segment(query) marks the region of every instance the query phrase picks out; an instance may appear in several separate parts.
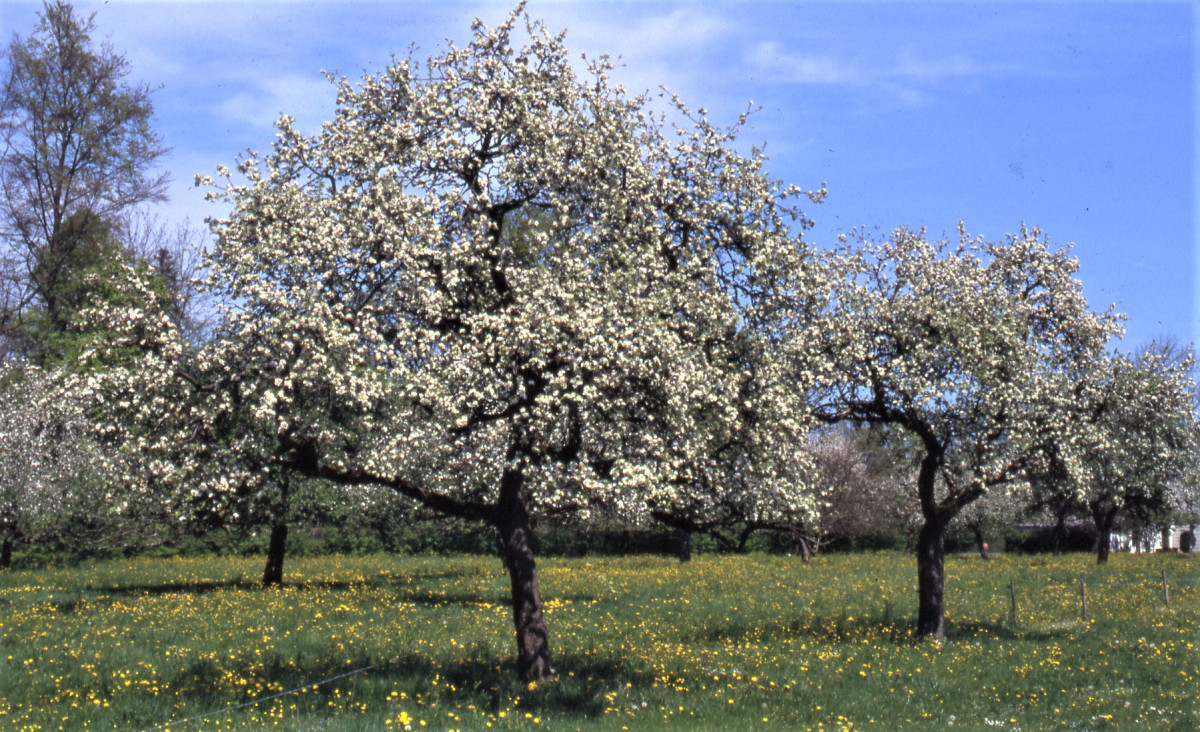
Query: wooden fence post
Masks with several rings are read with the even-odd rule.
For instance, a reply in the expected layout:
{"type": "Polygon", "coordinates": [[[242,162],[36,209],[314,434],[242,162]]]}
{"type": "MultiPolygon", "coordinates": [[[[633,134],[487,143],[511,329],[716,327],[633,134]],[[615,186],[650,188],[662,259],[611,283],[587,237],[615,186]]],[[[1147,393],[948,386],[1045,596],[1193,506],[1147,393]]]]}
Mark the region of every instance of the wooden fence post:
{"type": "Polygon", "coordinates": [[[1011,623],[1014,629],[1017,627],[1017,603],[1014,580],[1010,578],[1009,589],[1010,589],[1011,613],[1011,623]]]}
{"type": "Polygon", "coordinates": [[[1165,605],[1169,606],[1169,594],[1166,573],[1164,568],[1161,575],[1162,577],[1162,582],[1164,602],[1165,605]]]}

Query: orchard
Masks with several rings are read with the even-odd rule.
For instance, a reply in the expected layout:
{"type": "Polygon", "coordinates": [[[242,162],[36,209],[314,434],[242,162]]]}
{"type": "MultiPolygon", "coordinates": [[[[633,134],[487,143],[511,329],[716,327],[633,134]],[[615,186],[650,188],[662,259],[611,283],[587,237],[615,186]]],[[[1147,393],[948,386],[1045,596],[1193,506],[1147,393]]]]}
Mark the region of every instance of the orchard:
{"type": "MultiPolygon", "coordinates": [[[[41,159],[35,167],[70,195],[42,201],[28,163],[47,149],[38,127],[47,115],[31,95],[5,96],[7,149],[0,171],[8,197],[5,247],[28,255],[3,319],[5,350],[0,522],[7,565],[14,542],[34,542],[73,522],[82,542],[120,540],[123,550],[169,545],[182,534],[257,521],[269,535],[264,585],[283,585],[290,526],[308,485],[367,510],[385,505],[393,526],[437,516],[487,528],[507,577],[518,679],[535,684],[558,676],[537,563],[537,529],[550,519],[664,526],[743,547],[754,530],[789,535],[807,558],[848,514],[876,511],[864,497],[890,495],[887,511],[912,518],[918,582],[916,637],[946,636],[946,537],[960,515],[973,526],[1015,524],[1032,505],[1059,506],[1096,519],[1101,560],[1117,515],[1146,520],[1195,504],[1196,427],[1191,356],[1152,349],[1134,358],[1110,350],[1122,317],[1088,305],[1072,252],[1025,226],[1005,240],[937,241],[910,229],[812,243],[807,208],[820,206],[825,185],[802,188],[771,178],[762,149],[744,145],[746,115],[724,127],[672,95],[632,95],[613,81],[608,59],[576,63],[564,41],[520,6],[494,29],[476,21],[469,42],[423,59],[410,55],[358,80],[336,77],[337,105],[317,133],[305,134],[284,114],[268,151],[248,153],[195,179],[212,203],[211,243],[178,258],[149,256],[122,239],[122,212],[163,193],[152,171],[161,150],[148,122],[148,89],[120,85],[127,66],[106,47],[92,66],[111,93],[80,114],[92,127],[68,145],[93,163],[68,170],[41,159]],[[204,272],[194,285],[214,310],[203,328],[185,312],[190,295],[178,273],[187,260],[204,272]],[[861,464],[869,429],[887,469],[861,464]]],[[[9,54],[9,89],[77,46],[87,47],[94,24],[51,4],[36,44],[15,40],[9,54]],[[39,64],[16,62],[51,47],[39,64]]]]}

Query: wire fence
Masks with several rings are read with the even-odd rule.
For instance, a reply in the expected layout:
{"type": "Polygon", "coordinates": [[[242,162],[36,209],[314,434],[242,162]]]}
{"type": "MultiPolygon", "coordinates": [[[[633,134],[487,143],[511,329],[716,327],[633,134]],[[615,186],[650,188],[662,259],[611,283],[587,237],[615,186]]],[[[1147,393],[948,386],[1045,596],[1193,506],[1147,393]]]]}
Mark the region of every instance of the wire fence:
{"type": "Polygon", "coordinates": [[[178,720],[174,720],[145,729],[143,732],[152,732],[156,730],[164,730],[174,726],[184,726],[197,721],[245,708],[254,706],[265,702],[315,689],[333,682],[372,670],[388,666],[396,662],[415,655],[411,653],[400,656],[389,661],[368,665],[286,690],[274,693],[241,703],[229,705],[204,713],[178,720]]]}
{"type": "Polygon", "coordinates": [[[1164,609],[1172,605],[1172,587],[1195,585],[1200,582],[1200,578],[1191,576],[1177,577],[1169,576],[1166,569],[1161,569],[1158,575],[1149,577],[1141,581],[1106,583],[1089,588],[1085,577],[1068,583],[1057,582],[1047,587],[1032,589],[1024,582],[1018,582],[1016,578],[1010,578],[1007,586],[1008,622],[1014,630],[1027,626],[1033,616],[1044,618],[1057,615],[1059,620],[1072,619],[1062,614],[1073,615],[1072,608],[1076,614],[1074,618],[1084,622],[1096,619],[1094,612],[1089,617],[1089,598],[1094,611],[1098,601],[1110,599],[1110,590],[1135,586],[1146,589],[1142,596],[1148,610],[1156,599],[1164,609]]]}

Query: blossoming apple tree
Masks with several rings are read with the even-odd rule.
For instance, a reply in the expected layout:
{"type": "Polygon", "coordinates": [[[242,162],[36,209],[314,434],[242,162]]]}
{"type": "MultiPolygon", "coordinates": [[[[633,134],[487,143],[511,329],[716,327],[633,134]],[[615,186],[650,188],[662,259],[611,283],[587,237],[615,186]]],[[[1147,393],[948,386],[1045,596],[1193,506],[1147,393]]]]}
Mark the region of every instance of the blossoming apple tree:
{"type": "Polygon", "coordinates": [[[958,243],[928,241],[922,232],[900,229],[884,241],[843,239],[843,246],[829,256],[831,298],[819,328],[806,328],[798,340],[798,358],[824,357],[818,386],[812,391],[816,411],[823,420],[886,424],[908,431],[916,438],[918,467],[914,498],[923,516],[917,547],[919,587],[918,634],[937,637],[944,635],[944,537],[947,526],[966,507],[991,492],[1022,488],[1027,474],[1051,443],[1071,465],[1077,465],[1082,439],[1079,426],[1098,388],[1099,363],[1108,339],[1119,330],[1114,314],[1091,312],[1075,274],[1078,265],[1066,250],[1052,251],[1036,230],[1023,230],[1000,244],[968,239],[961,231],[958,243]]]}
{"type": "Polygon", "coordinates": [[[393,490],[437,511],[495,526],[502,561],[510,574],[519,676],[534,681],[553,672],[531,540],[531,519],[538,511],[614,509],[635,516],[685,499],[730,468],[720,448],[754,421],[760,462],[740,466],[754,472],[755,504],[794,515],[810,510],[802,467],[807,417],[768,358],[779,347],[770,327],[779,308],[802,298],[811,285],[796,189],[783,187],[764,173],[761,153],[739,154],[732,145],[737,128],[714,128],[702,112],[676,105],[671,120],[610,82],[603,58],[577,77],[562,42],[519,9],[495,30],[477,23],[471,43],[420,63],[403,59],[356,84],[340,80],[336,115],[314,136],[301,135],[284,116],[270,155],[250,155],[212,184],[211,197],[229,206],[229,216],[215,221],[210,286],[227,307],[211,343],[194,353],[180,346],[165,320],[136,336],[150,355],[126,381],[102,387],[143,403],[139,419],[159,425],[157,441],[140,437],[145,453],[191,451],[159,465],[191,476],[186,485],[218,496],[279,471],[393,490]]]}
{"type": "Polygon", "coordinates": [[[0,569],[9,568],[15,546],[20,542],[56,544],[69,534],[81,538],[91,533],[109,531],[118,523],[106,520],[114,516],[118,492],[104,478],[111,473],[112,456],[89,439],[90,428],[82,403],[61,388],[61,374],[17,361],[0,362],[0,569]]]}
{"type": "Polygon", "coordinates": [[[1194,468],[1199,437],[1195,407],[1196,388],[1191,376],[1193,364],[1190,352],[1177,360],[1159,351],[1149,350],[1134,358],[1112,353],[1091,423],[1096,431],[1084,454],[1082,469],[1064,488],[1075,488],[1083,497],[1097,529],[1097,563],[1107,561],[1112,530],[1119,514],[1145,521],[1181,503],[1176,493],[1194,468]]]}
{"type": "Polygon", "coordinates": [[[679,465],[668,490],[656,490],[645,499],[644,512],[623,512],[634,520],[645,515],[676,530],[680,561],[690,560],[691,534],[702,533],[711,536],[723,549],[742,551],[754,531],[770,531],[792,535],[806,561],[810,554],[812,535],[820,508],[812,493],[817,473],[816,456],[800,426],[808,424],[807,404],[790,393],[781,366],[787,360],[763,338],[768,345],[755,353],[743,353],[738,360],[745,369],[736,404],[737,420],[710,420],[703,423],[704,432],[691,434],[684,444],[690,451],[698,433],[703,435],[707,452],[701,460],[672,447],[679,465]],[[803,490],[810,500],[797,502],[793,493],[803,490]]]}

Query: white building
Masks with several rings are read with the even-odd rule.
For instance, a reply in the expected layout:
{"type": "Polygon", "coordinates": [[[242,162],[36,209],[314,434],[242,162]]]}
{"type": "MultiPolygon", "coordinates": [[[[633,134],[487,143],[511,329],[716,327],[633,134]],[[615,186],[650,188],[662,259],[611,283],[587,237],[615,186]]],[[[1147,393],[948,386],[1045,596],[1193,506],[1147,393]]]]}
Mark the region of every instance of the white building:
{"type": "Polygon", "coordinates": [[[1184,534],[1191,534],[1190,550],[1194,552],[1200,549],[1196,544],[1197,533],[1195,525],[1181,525],[1158,528],[1150,526],[1143,530],[1115,531],[1110,536],[1110,552],[1148,553],[1162,550],[1180,551],[1185,542],[1184,534]]]}

